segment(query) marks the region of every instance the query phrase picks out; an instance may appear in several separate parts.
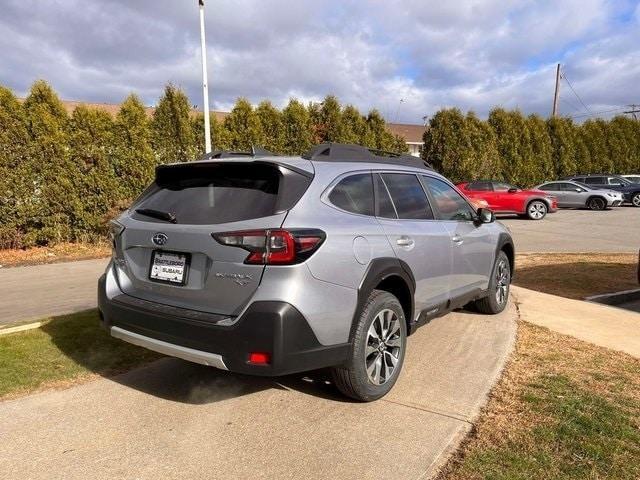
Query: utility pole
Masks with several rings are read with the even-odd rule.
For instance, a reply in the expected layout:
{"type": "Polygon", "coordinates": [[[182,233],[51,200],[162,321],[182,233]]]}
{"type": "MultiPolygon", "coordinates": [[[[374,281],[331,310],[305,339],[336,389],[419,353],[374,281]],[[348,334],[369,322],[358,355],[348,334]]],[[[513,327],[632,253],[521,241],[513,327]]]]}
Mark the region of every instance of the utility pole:
{"type": "Polygon", "coordinates": [[[558,113],[558,108],[560,88],[561,71],[561,67],[560,63],[557,64],[556,75],[555,88],[553,104],[552,117],[556,117],[558,113]]]}
{"type": "Polygon", "coordinates": [[[205,146],[205,153],[211,153],[210,125],[209,110],[208,85],[207,74],[206,49],[204,15],[204,0],[198,0],[199,5],[200,27],[201,46],[202,66],[203,103],[204,111],[205,146]]]}
{"type": "Polygon", "coordinates": [[[630,105],[626,105],[632,109],[628,111],[624,111],[623,113],[632,115],[634,120],[638,121],[638,119],[637,114],[640,113],[640,108],[639,110],[640,105],[636,104],[628,104],[630,105]]]}

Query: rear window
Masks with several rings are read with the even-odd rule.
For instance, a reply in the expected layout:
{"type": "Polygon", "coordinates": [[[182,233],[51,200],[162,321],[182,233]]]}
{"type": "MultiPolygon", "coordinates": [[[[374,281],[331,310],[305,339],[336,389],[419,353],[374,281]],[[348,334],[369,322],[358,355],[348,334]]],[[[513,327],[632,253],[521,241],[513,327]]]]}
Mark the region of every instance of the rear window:
{"type": "Polygon", "coordinates": [[[604,178],[605,177],[586,177],[584,181],[584,183],[591,185],[596,185],[603,184],[605,183],[604,178]]]}
{"type": "Polygon", "coordinates": [[[341,180],[332,190],[328,198],[332,204],[348,212],[372,216],[374,213],[374,199],[372,178],[370,173],[358,174],[351,175],[341,180]]]}
{"type": "Polygon", "coordinates": [[[222,164],[208,163],[158,167],[155,184],[151,188],[132,209],[134,218],[146,221],[163,221],[134,211],[143,209],[169,213],[174,216],[177,224],[215,224],[233,222],[270,216],[289,208],[301,197],[311,180],[304,176],[279,166],[253,163],[222,164]]]}
{"type": "Polygon", "coordinates": [[[477,182],[472,182],[467,185],[466,190],[475,191],[492,191],[493,189],[491,182],[485,181],[475,181],[477,182]]]}

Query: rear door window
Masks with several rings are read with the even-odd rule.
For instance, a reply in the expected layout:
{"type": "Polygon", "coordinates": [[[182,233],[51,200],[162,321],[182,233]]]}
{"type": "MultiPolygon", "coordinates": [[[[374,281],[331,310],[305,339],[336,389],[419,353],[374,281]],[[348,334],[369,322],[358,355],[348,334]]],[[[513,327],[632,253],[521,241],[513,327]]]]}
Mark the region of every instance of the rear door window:
{"type": "Polygon", "coordinates": [[[348,212],[364,215],[374,216],[374,199],[372,177],[373,176],[369,173],[351,175],[343,179],[333,188],[328,197],[329,201],[337,207],[348,212]]]}
{"type": "Polygon", "coordinates": [[[311,180],[290,170],[284,176],[276,165],[248,163],[224,164],[220,163],[196,164],[198,163],[161,167],[157,170],[155,183],[132,208],[134,219],[152,222],[161,222],[157,217],[157,212],[169,214],[175,218],[175,223],[200,225],[226,223],[271,216],[281,209],[283,196],[289,202],[299,200],[311,180]],[[290,195],[282,195],[286,183],[298,198],[292,199],[290,195]],[[147,214],[139,213],[146,210],[147,214]]]}
{"type": "Polygon", "coordinates": [[[545,191],[558,191],[562,190],[561,185],[562,184],[552,183],[548,183],[550,184],[541,185],[538,189],[545,191]]]}
{"type": "Polygon", "coordinates": [[[387,187],[381,178],[379,174],[374,174],[376,186],[375,194],[376,198],[376,216],[383,218],[397,219],[398,217],[387,187]]]}
{"type": "Polygon", "coordinates": [[[381,177],[390,195],[399,219],[412,219],[425,220],[434,218],[433,212],[423,189],[416,175],[412,174],[392,173],[382,173],[381,177]]]}

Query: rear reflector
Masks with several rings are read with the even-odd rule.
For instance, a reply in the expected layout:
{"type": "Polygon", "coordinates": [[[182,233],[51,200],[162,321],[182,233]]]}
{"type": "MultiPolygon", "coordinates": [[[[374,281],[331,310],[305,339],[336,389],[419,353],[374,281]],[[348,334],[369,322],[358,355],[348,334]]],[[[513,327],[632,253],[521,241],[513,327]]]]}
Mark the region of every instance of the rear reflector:
{"type": "Polygon", "coordinates": [[[249,358],[248,362],[251,364],[260,365],[268,365],[270,362],[270,355],[269,353],[261,352],[252,352],[249,354],[249,358]]]}
{"type": "Polygon", "coordinates": [[[252,230],[217,233],[211,234],[214,239],[223,245],[241,248],[248,251],[249,255],[245,259],[244,263],[249,264],[274,265],[289,265],[301,262],[309,258],[325,239],[325,234],[321,230],[311,229],[304,230],[300,229],[291,230],[281,229],[274,229],[270,230],[252,230]]]}

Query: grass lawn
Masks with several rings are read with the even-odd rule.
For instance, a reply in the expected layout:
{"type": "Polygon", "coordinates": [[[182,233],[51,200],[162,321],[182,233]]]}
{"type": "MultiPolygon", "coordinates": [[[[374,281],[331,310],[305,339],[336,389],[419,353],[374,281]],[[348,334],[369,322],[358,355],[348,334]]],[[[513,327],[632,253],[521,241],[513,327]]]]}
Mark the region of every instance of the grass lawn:
{"type": "Polygon", "coordinates": [[[107,376],[123,372],[158,358],[159,354],[114,339],[99,327],[98,311],[93,310],[54,318],[50,322],[37,329],[0,336],[0,399],[18,396],[45,388],[62,387],[76,383],[98,375],[107,376]]]}
{"type": "Polygon", "coordinates": [[[472,434],[463,447],[439,475],[439,480],[470,479],[622,479],[637,480],[640,476],[640,360],[627,355],[602,348],[525,323],[521,323],[515,353],[472,434]]]}
{"type": "Polygon", "coordinates": [[[608,254],[602,253],[583,254],[563,253],[536,253],[534,254],[519,254],[516,258],[516,268],[514,284],[526,288],[569,298],[580,299],[593,295],[640,288],[637,279],[638,255],[633,253],[608,254]]]}
{"type": "Polygon", "coordinates": [[[10,267],[28,265],[34,265],[59,262],[90,259],[108,257],[111,253],[111,247],[107,242],[94,244],[86,243],[64,243],[47,247],[36,247],[25,249],[4,249],[0,250],[0,266],[5,267],[10,267]]]}

